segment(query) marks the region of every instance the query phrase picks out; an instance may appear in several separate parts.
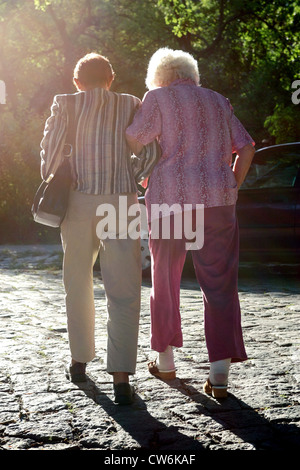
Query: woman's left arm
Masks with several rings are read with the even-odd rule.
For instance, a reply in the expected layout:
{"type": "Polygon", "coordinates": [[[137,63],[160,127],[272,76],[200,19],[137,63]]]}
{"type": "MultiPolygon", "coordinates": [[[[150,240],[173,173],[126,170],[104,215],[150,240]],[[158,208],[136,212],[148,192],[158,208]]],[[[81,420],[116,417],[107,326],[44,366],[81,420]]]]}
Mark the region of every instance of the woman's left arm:
{"type": "Polygon", "coordinates": [[[247,144],[237,151],[237,156],[236,156],[233,168],[233,173],[234,173],[238,188],[239,189],[245,179],[248,172],[255,153],[255,149],[252,144],[247,144]]]}
{"type": "Polygon", "coordinates": [[[40,155],[41,159],[41,175],[44,180],[48,179],[51,173],[53,175],[60,164],[62,159],[67,127],[67,103],[65,95],[58,95],[53,98],[53,103],[51,107],[51,116],[46,120],[43,138],[40,145],[41,149],[40,155]]]}

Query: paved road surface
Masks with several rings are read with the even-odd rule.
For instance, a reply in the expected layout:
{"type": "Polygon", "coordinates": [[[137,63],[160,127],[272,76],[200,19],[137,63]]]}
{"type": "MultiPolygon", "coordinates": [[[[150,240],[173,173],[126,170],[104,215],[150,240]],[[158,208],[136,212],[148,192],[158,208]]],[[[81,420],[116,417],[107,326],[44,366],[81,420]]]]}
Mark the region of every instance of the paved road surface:
{"type": "Polygon", "coordinates": [[[184,279],[182,283],[181,300],[184,346],[175,352],[178,378],[168,384],[148,375],[147,362],[156,357],[149,347],[150,322],[149,313],[150,282],[144,281],[142,289],[142,303],[137,372],[133,379],[136,390],[136,397],[133,406],[119,407],[114,405],[111,381],[105,370],[106,326],[106,310],[104,289],[99,273],[95,271],[96,333],[97,357],[88,366],[90,380],[83,385],[70,384],[64,376],[64,365],[69,359],[63,289],[60,269],[61,253],[58,247],[24,247],[2,246],[0,250],[0,334],[0,448],[6,450],[100,450],[125,456],[128,451],[144,450],[154,456],[165,452],[170,460],[175,451],[181,455],[199,455],[204,450],[268,450],[277,451],[296,450],[300,443],[300,344],[300,297],[299,282],[295,276],[270,275],[255,269],[241,278],[239,286],[244,334],[249,361],[231,366],[229,395],[227,399],[218,401],[204,394],[201,389],[209,370],[203,330],[202,299],[194,279],[184,279]]]}

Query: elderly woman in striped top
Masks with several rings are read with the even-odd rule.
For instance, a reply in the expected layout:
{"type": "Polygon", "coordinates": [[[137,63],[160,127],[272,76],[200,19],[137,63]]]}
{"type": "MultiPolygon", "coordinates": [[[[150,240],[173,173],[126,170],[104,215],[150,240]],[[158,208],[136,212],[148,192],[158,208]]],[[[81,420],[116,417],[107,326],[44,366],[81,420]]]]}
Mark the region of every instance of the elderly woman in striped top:
{"type": "Polygon", "coordinates": [[[179,304],[180,281],[187,248],[190,247],[197,278],[203,293],[206,340],[210,365],[209,377],[204,386],[204,390],[217,396],[226,396],[229,367],[232,362],[244,361],[246,357],[241,327],[240,308],[237,287],[239,243],[235,205],[240,187],[250,166],[254,153],[254,142],[235,115],[228,99],[216,92],[199,86],[199,73],[197,64],[192,56],[184,52],[161,48],[150,59],[146,82],[149,89],[132,124],[127,130],[127,137],[133,151],[138,153],[144,145],[156,140],[160,143],[162,155],[151,175],[146,195],[146,202],[150,233],[149,243],[152,260],[151,329],[151,348],[159,353],[157,359],[149,364],[150,373],[161,378],[169,379],[175,377],[175,366],[172,347],[181,347],[183,342],[179,304]],[[181,218],[171,212],[171,208],[185,219],[189,215],[195,224],[191,234],[198,235],[198,244],[192,243],[192,238],[183,233],[179,236],[181,218]],[[170,229],[170,236],[163,236],[162,228],[158,228],[158,219],[162,226],[166,219],[170,229]],[[233,152],[237,155],[233,168],[231,166],[233,152]],[[204,214],[204,228],[202,223],[204,214]]]}
{"type": "MultiPolygon", "coordinates": [[[[67,370],[68,376],[73,382],[86,380],[86,364],[95,357],[94,333],[95,311],[93,292],[93,266],[99,252],[102,277],[106,293],[108,314],[107,370],[113,377],[115,401],[121,404],[132,403],[133,389],[129,382],[129,375],[135,373],[140,306],[141,264],[140,239],[129,232],[130,220],[127,209],[137,203],[137,189],[131,165],[131,151],[126,141],[125,132],[140,101],[136,96],[109,91],[115,74],[110,63],[104,56],[92,53],[82,58],[77,64],[74,71],[74,82],[79,92],[69,95],[58,95],[54,97],[50,116],[46,123],[41,148],[41,172],[44,179],[54,172],[61,162],[69,121],[67,101],[73,100],[75,126],[75,143],[70,161],[73,175],[73,188],[70,194],[68,210],[61,228],[61,234],[64,254],[63,277],[66,294],[66,304],[69,340],[72,360],[67,370]],[[116,230],[107,234],[107,225],[113,228],[116,221],[116,230]],[[110,221],[104,217],[106,209],[110,209],[110,221]]],[[[145,153],[152,153],[153,146],[147,146],[145,153]]]]}

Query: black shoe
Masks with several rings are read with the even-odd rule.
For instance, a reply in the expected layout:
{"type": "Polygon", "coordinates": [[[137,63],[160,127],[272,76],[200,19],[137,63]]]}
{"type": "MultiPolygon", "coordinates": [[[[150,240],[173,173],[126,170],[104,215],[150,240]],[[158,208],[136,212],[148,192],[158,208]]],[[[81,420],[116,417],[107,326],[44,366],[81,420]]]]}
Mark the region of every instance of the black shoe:
{"type": "Polygon", "coordinates": [[[81,363],[77,362],[73,365],[71,365],[66,368],[66,377],[72,382],[84,382],[88,379],[85,373],[86,367],[86,363],[81,363]]]}
{"type": "Polygon", "coordinates": [[[115,399],[115,403],[121,405],[128,405],[133,403],[134,390],[133,386],[127,383],[119,383],[113,385],[114,389],[115,399]]]}

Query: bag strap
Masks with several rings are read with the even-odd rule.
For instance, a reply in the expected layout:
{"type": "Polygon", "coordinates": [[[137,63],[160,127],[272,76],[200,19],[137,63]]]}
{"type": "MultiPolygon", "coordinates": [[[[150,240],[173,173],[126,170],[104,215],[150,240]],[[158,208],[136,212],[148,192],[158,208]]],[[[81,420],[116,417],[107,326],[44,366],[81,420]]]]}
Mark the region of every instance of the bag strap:
{"type": "Polygon", "coordinates": [[[67,95],[68,122],[66,138],[64,148],[64,157],[71,157],[75,144],[75,99],[74,95],[67,95]]]}

